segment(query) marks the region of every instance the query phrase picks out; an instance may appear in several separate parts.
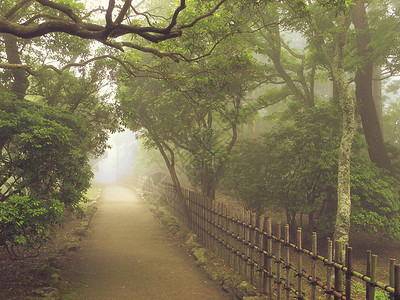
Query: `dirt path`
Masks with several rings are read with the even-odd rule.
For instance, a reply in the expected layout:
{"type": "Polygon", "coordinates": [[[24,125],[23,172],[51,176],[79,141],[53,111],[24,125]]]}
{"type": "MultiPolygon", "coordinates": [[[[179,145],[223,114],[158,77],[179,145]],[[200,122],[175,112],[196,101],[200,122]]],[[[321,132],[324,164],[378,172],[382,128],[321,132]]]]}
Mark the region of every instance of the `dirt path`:
{"type": "Polygon", "coordinates": [[[210,281],[202,271],[194,265],[194,262],[174,240],[170,238],[164,228],[154,219],[144,203],[132,190],[118,185],[110,185],[105,187],[101,198],[99,210],[93,220],[91,227],[92,232],[86,240],[82,242],[81,248],[72,259],[65,272],[75,290],[68,298],[73,299],[154,299],[203,299],[231,299],[229,295],[220,289],[217,283],[210,281]]]}

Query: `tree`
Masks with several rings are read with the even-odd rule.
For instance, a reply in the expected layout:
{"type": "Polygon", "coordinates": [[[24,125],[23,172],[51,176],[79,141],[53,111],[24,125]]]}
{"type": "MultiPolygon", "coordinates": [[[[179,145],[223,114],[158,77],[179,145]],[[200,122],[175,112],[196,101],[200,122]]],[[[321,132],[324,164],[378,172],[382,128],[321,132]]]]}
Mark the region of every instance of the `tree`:
{"type": "Polygon", "coordinates": [[[266,88],[267,95],[264,97],[268,105],[291,96],[302,104],[304,108],[310,108],[315,106],[315,101],[314,88],[317,65],[312,59],[312,54],[303,48],[302,42],[305,42],[305,38],[299,35],[293,33],[288,21],[277,11],[287,11],[290,15],[290,11],[284,5],[276,3],[270,3],[266,9],[257,10],[256,15],[258,16],[256,25],[259,29],[248,37],[249,43],[255,47],[255,51],[262,56],[261,59],[266,71],[266,78],[265,83],[281,88],[281,92],[277,100],[271,99],[271,95],[267,93],[270,88],[266,88]]]}
{"type": "Polygon", "coordinates": [[[371,46],[372,40],[370,31],[371,25],[368,24],[367,13],[363,1],[357,0],[351,10],[354,24],[356,31],[356,38],[358,54],[358,59],[361,59],[361,64],[357,69],[355,77],[356,91],[356,96],[360,109],[360,113],[365,136],[368,144],[368,149],[370,158],[378,167],[390,170],[392,169],[390,159],[384,145],[381,126],[373,94],[373,81],[374,59],[373,54],[374,50],[371,46]]]}
{"type": "Polygon", "coordinates": [[[64,208],[76,210],[79,202],[90,184],[91,172],[84,146],[90,143],[87,127],[83,119],[75,117],[58,109],[46,108],[25,100],[15,100],[13,95],[3,91],[1,95],[0,141],[1,147],[0,154],[0,244],[7,247],[11,251],[15,245],[30,247],[38,246],[49,237],[49,233],[55,224],[61,221],[64,208]]]}
{"type": "Polygon", "coordinates": [[[119,128],[119,122],[114,103],[110,102],[110,94],[102,91],[103,87],[110,88],[109,83],[112,79],[109,74],[115,65],[110,65],[110,61],[95,61],[89,66],[79,69],[74,72],[64,72],[60,75],[56,74],[51,70],[43,70],[35,76],[31,76],[31,84],[28,90],[28,97],[45,106],[57,107],[64,111],[68,111],[71,115],[78,116],[85,119],[90,138],[91,143],[86,145],[86,150],[90,155],[95,157],[103,154],[107,146],[107,142],[110,132],[116,132],[119,128]]]}
{"type": "Polygon", "coordinates": [[[170,144],[171,152],[173,148],[186,152],[188,169],[194,184],[201,187],[202,192],[213,199],[215,195],[215,191],[224,165],[237,139],[237,125],[246,119],[246,92],[255,86],[251,57],[246,53],[242,53],[230,46],[224,53],[219,52],[205,61],[182,65],[169,65],[166,69],[170,74],[164,73],[164,81],[150,79],[124,82],[124,88],[120,88],[119,101],[124,112],[124,118],[128,124],[133,122],[142,124],[147,131],[145,136],[149,139],[150,128],[154,131],[151,135],[150,139],[161,141],[170,144]]]}
{"type": "MultiPolygon", "coordinates": [[[[99,95],[99,90],[102,86],[101,82],[105,79],[106,65],[100,61],[95,61],[90,68],[81,68],[80,72],[65,72],[60,75],[55,74],[52,70],[44,69],[34,74],[20,68],[12,68],[1,73],[0,138],[0,217],[1,221],[0,236],[0,244],[6,247],[16,259],[16,254],[13,250],[16,246],[36,248],[49,238],[54,226],[62,221],[64,210],[68,209],[77,212],[79,202],[83,200],[86,191],[89,187],[92,176],[89,163],[89,156],[97,156],[104,152],[109,131],[116,130],[118,126],[111,105],[105,103],[99,95]],[[87,71],[91,75],[90,79],[85,75],[87,71]]],[[[3,45],[0,49],[8,59],[7,65],[29,65],[33,68],[55,58],[63,63],[68,62],[79,56],[84,57],[87,51],[83,51],[85,45],[80,40],[67,37],[64,41],[51,42],[51,37],[26,41],[9,34],[3,34],[3,45]],[[69,44],[69,51],[66,51],[65,44],[69,44]]]]}
{"type": "MultiPolygon", "coordinates": [[[[340,110],[336,105],[318,103],[315,108],[294,113],[290,108],[275,115],[276,126],[260,138],[240,141],[233,153],[223,180],[227,193],[243,202],[245,206],[260,214],[265,210],[273,208],[285,211],[288,224],[293,228],[304,225],[308,230],[317,230],[321,234],[332,235],[337,206],[337,198],[338,156],[340,142],[340,110]],[[302,224],[303,215],[308,216],[308,223],[302,224]]],[[[399,224],[397,220],[400,213],[398,194],[400,187],[396,180],[368,161],[360,152],[365,146],[362,135],[356,133],[352,155],[352,211],[351,222],[353,231],[384,232],[387,237],[395,238],[399,237],[399,224]]]]}
{"type": "MultiPolygon", "coordinates": [[[[51,33],[63,33],[85,39],[96,41],[113,48],[122,50],[126,47],[152,53],[161,57],[167,56],[176,57],[177,53],[161,53],[157,49],[144,46],[143,40],[156,43],[181,36],[184,29],[192,27],[202,20],[214,14],[226,0],[219,1],[204,14],[195,16],[188,23],[180,23],[180,17],[183,13],[187,5],[185,0],[181,0],[168,19],[155,17],[152,13],[141,12],[132,4],[132,0],[125,0],[122,5],[117,5],[115,0],[109,0],[107,9],[100,7],[89,11],[81,1],[68,1],[64,3],[48,0],[21,0],[17,2],[9,1],[4,2],[1,8],[3,12],[0,19],[0,32],[27,39],[44,36],[51,33]],[[133,35],[139,38],[139,42],[121,41],[117,39],[126,35],[133,35]],[[99,12],[102,20],[94,17],[99,12]]],[[[19,67],[3,64],[2,67],[19,67]]]]}
{"type": "Polygon", "coordinates": [[[334,82],[337,87],[338,97],[342,110],[342,134],[340,146],[338,165],[338,182],[337,186],[338,200],[338,205],[334,238],[348,241],[350,226],[351,204],[350,163],[352,143],[356,128],[355,115],[355,107],[345,67],[346,49],[347,39],[350,23],[350,18],[346,6],[339,6],[339,8],[327,10],[326,6],[315,3],[308,5],[305,2],[301,1],[292,5],[288,3],[290,10],[304,22],[303,29],[307,34],[310,44],[323,55],[322,60],[332,77],[334,82]],[[319,18],[322,14],[324,18],[319,18]],[[337,18],[333,18],[334,14],[337,18]],[[332,18],[328,17],[329,14],[332,18]]]}
{"type": "MultiPolygon", "coordinates": [[[[125,68],[120,70],[125,73],[120,78],[118,99],[129,127],[139,129],[142,125],[146,130],[143,136],[148,140],[150,145],[159,147],[161,141],[166,144],[162,147],[169,147],[169,157],[167,165],[170,170],[171,160],[175,161],[175,153],[181,153],[180,158],[184,157],[192,182],[201,188],[202,192],[213,199],[222,170],[237,139],[237,125],[245,120],[250,111],[245,108],[248,101],[245,95],[257,85],[257,73],[252,57],[246,51],[238,38],[234,36],[237,30],[236,26],[223,27],[232,22],[232,16],[229,11],[223,10],[209,22],[200,21],[196,27],[186,30],[183,39],[165,42],[160,48],[167,52],[172,50],[195,59],[190,63],[177,64],[169,59],[162,62],[136,57],[136,61],[141,61],[148,70],[139,74],[148,77],[142,79],[134,78],[135,73],[127,73],[125,68]]],[[[199,4],[194,10],[188,10],[189,18],[208,8],[199,4]]],[[[175,175],[171,174],[173,180],[175,175]]]]}

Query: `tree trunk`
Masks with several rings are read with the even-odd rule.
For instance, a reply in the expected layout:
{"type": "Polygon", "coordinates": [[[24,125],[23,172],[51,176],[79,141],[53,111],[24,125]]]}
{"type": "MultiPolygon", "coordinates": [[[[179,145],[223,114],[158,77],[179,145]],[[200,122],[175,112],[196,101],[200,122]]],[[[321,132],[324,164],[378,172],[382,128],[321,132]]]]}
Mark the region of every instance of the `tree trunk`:
{"type": "Polygon", "coordinates": [[[352,143],[356,129],[355,112],[355,106],[352,95],[344,64],[348,30],[351,22],[349,14],[345,13],[337,18],[337,32],[335,44],[335,49],[333,53],[326,44],[323,38],[323,34],[320,29],[315,18],[311,15],[310,21],[320,44],[321,49],[327,61],[331,62],[331,70],[332,80],[336,85],[338,98],[342,109],[342,133],[338,158],[338,171],[337,194],[338,201],[337,206],[336,218],[334,230],[334,239],[348,242],[350,229],[351,203],[351,172],[351,161],[352,143]]]}
{"type": "MultiPolygon", "coordinates": [[[[25,70],[17,68],[12,69],[12,74],[14,78],[12,85],[11,90],[17,95],[18,99],[22,99],[25,97],[27,88],[29,87],[29,82],[25,70]]],[[[19,54],[17,42],[17,38],[15,36],[7,34],[3,34],[3,36],[8,63],[13,64],[21,65],[22,63],[19,54]]]]}
{"type": "Polygon", "coordinates": [[[334,239],[348,242],[350,227],[351,203],[351,197],[350,190],[351,184],[350,180],[351,168],[351,154],[352,144],[356,128],[355,115],[355,106],[346,73],[344,69],[345,45],[346,41],[343,39],[337,44],[332,65],[332,72],[337,84],[343,119],[342,122],[342,134],[339,152],[338,163],[338,188],[337,190],[338,202],[334,234],[334,239]]]}
{"type": "Polygon", "coordinates": [[[179,203],[181,203],[183,210],[183,212],[185,216],[188,221],[189,226],[191,226],[192,222],[191,215],[185,201],[181,185],[175,169],[175,164],[173,150],[167,147],[167,150],[170,152],[171,158],[169,158],[161,142],[157,141],[155,141],[155,143],[161,154],[165,162],[176,190],[177,198],[179,203]]]}
{"type": "Polygon", "coordinates": [[[383,113],[382,94],[382,86],[381,75],[382,71],[381,66],[374,65],[373,70],[373,76],[372,81],[373,79],[372,86],[372,92],[376,110],[379,123],[382,135],[383,137],[382,126],[382,120],[383,116],[382,111],[383,113]]]}
{"type": "Polygon", "coordinates": [[[386,150],[383,139],[381,127],[373,95],[373,72],[374,68],[373,63],[370,58],[370,50],[368,49],[371,39],[368,29],[367,18],[363,0],[356,0],[352,9],[353,23],[356,29],[356,38],[358,50],[358,54],[363,60],[363,65],[357,69],[355,78],[356,88],[356,96],[360,109],[361,118],[365,136],[368,146],[369,157],[379,168],[392,169],[391,162],[386,150]]]}

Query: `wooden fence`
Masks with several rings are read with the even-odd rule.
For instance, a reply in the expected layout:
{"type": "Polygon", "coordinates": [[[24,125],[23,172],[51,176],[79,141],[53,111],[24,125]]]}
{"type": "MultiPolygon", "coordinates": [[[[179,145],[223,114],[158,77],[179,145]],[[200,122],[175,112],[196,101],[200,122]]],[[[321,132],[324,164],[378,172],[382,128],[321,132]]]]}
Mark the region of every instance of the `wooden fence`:
{"type": "Polygon", "coordinates": [[[190,213],[191,218],[186,218],[183,212],[182,206],[176,199],[175,188],[169,184],[153,184],[142,179],[139,184],[152,194],[152,202],[162,202],[171,213],[181,219],[198,237],[201,243],[218,255],[233,269],[270,299],[364,299],[373,300],[379,294],[380,299],[391,299],[400,300],[400,267],[393,258],[390,262],[388,284],[376,281],[377,256],[368,251],[366,261],[366,275],[353,269],[352,247],[343,244],[339,241],[327,240],[326,258],[318,254],[317,233],[312,233],[311,250],[303,248],[301,227],[296,230],[296,243],[292,243],[289,239],[290,233],[289,225],[282,226],[280,222],[274,225],[268,217],[257,218],[255,214],[241,208],[228,207],[222,203],[216,203],[201,195],[187,189],[183,190],[185,201],[190,213]]]}

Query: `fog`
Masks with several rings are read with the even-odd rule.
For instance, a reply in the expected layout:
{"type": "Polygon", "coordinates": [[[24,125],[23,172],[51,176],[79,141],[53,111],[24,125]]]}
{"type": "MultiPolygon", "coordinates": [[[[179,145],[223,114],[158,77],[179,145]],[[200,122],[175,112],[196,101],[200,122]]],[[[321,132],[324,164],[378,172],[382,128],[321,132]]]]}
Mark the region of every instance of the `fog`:
{"type": "Polygon", "coordinates": [[[127,131],[112,134],[109,139],[108,144],[112,147],[106,150],[105,154],[95,162],[93,166],[94,175],[94,181],[100,183],[112,183],[116,182],[119,176],[132,172],[132,165],[134,158],[135,149],[139,146],[139,142],[136,139],[134,133],[128,130],[127,131]]]}

